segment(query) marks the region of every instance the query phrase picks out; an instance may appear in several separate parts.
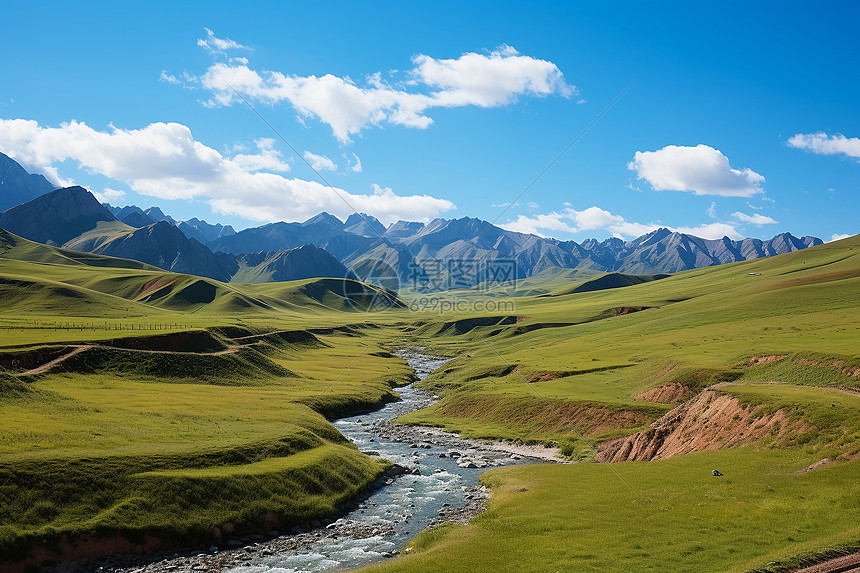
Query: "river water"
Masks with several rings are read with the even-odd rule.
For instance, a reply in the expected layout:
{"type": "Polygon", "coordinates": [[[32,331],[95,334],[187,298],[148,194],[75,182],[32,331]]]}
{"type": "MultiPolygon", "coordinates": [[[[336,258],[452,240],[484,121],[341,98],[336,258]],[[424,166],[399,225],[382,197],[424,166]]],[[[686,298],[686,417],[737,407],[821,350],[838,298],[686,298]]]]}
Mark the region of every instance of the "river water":
{"type": "MultiPolygon", "coordinates": [[[[386,480],[385,485],[355,504],[355,509],[337,521],[310,531],[296,529],[288,535],[256,543],[247,543],[228,551],[214,551],[152,563],[135,570],[148,572],[217,570],[237,573],[304,573],[347,570],[394,557],[406,542],[423,530],[447,520],[466,521],[481,509],[488,494],[478,484],[479,474],[489,467],[545,461],[496,449],[491,446],[462,440],[456,435],[436,430],[406,427],[390,423],[397,416],[431,405],[435,397],[410,385],[397,389],[401,399],[372,413],[336,420],[333,425],[362,451],[383,457],[414,472],[386,480]]],[[[418,348],[399,352],[421,380],[447,360],[423,354],[418,348]]]]}

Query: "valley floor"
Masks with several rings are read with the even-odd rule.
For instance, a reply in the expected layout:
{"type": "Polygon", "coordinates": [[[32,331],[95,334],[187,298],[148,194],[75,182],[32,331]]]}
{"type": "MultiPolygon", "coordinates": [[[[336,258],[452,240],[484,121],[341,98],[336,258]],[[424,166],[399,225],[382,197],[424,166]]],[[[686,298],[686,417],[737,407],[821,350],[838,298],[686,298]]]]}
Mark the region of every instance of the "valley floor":
{"type": "MultiPolygon", "coordinates": [[[[208,543],[222,531],[281,529],[331,514],[383,471],[387,464],[356,450],[326,419],[373,408],[393,398],[392,387],[412,380],[408,366],[388,351],[407,343],[453,358],[420,384],[442,398],[435,406],[402,416],[400,422],[441,427],[471,438],[503,439],[521,444],[557,447],[563,456],[581,463],[492,469],[481,478],[493,492],[486,511],[467,525],[447,525],[421,533],[398,558],[369,568],[386,571],[780,571],[858,548],[860,535],[860,239],[852,238],[788,255],[682,273],[656,281],[618,288],[569,293],[571,287],[511,298],[516,310],[503,314],[439,314],[399,308],[366,312],[345,308],[332,282],[217,287],[212,303],[190,302],[181,294],[194,280],[159,281],[175,290],[141,298],[141,285],[153,285],[153,271],[74,271],[64,284],[56,269],[35,280],[36,263],[3,263],[0,293],[18,313],[0,319],[0,409],[0,551],[10,561],[65,537],[122,535],[138,547],[157,538],[187,544],[208,543]],[[46,290],[67,295],[65,314],[35,313],[46,290]],[[99,309],[98,325],[86,308],[99,309]]],[[[467,301],[493,293],[464,291],[450,294],[467,301]]]]}

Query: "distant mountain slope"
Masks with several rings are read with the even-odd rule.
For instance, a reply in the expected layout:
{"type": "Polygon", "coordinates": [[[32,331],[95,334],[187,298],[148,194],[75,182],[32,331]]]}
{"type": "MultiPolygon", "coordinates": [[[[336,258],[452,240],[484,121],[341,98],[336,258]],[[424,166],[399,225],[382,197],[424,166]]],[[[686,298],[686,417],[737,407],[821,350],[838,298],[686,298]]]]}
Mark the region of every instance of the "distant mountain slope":
{"type": "Polygon", "coordinates": [[[381,236],[386,230],[385,226],[376,218],[365,213],[354,213],[348,217],[344,224],[344,231],[366,237],[376,238],[381,236]]]}
{"type": "Polygon", "coordinates": [[[187,237],[195,239],[204,245],[220,238],[237,234],[231,225],[210,224],[203,220],[193,218],[188,220],[177,223],[177,226],[187,237]]]}
{"type": "Polygon", "coordinates": [[[163,220],[169,222],[167,223],[176,224],[176,221],[171,217],[163,213],[160,208],[156,207],[150,207],[143,212],[148,217],[154,222],[162,221],[163,220]]]}
{"type": "Polygon", "coordinates": [[[0,228],[0,259],[6,259],[38,263],[60,264],[74,266],[110,267],[118,268],[158,270],[153,266],[134,260],[117,258],[54,247],[31,241],[0,228]]]}
{"type": "Polygon", "coordinates": [[[599,277],[588,280],[574,288],[559,294],[567,294],[587,292],[625,287],[661,279],[671,276],[667,274],[645,275],[630,275],[618,273],[609,273],[599,277]]]}
{"type": "MultiPolygon", "coordinates": [[[[386,228],[375,218],[365,214],[353,214],[344,222],[325,211],[301,223],[276,222],[236,232],[231,227],[199,220],[177,221],[156,207],[146,208],[101,206],[84,188],[74,187],[51,192],[0,213],[0,226],[31,240],[77,249],[131,258],[173,270],[196,273],[212,278],[247,282],[344,275],[340,262],[361,278],[371,280],[383,269],[383,279],[396,278],[399,284],[422,290],[465,288],[499,278],[522,280],[555,268],[642,275],[668,273],[788,253],[822,244],[819,238],[782,233],[766,241],[750,238],[737,241],[726,238],[710,240],[662,228],[627,242],[616,237],[605,240],[566,241],[509,231],[477,218],[435,219],[428,223],[399,221],[386,228]],[[311,249],[292,253],[288,251],[311,244],[332,254],[336,262],[311,249]]],[[[31,177],[11,159],[6,166],[19,177],[31,177]]]]}
{"type": "Polygon", "coordinates": [[[122,207],[114,207],[104,202],[105,208],[109,210],[118,220],[132,227],[140,228],[156,222],[147,216],[142,209],[134,205],[122,207]]]}
{"type": "Polygon", "coordinates": [[[207,244],[214,251],[221,251],[235,254],[250,253],[262,251],[275,251],[293,248],[308,244],[320,245],[339,235],[348,234],[344,229],[344,223],[332,215],[323,212],[310,219],[300,223],[288,223],[280,222],[268,224],[258,227],[246,229],[233,235],[220,238],[207,244]]]}
{"type": "Polygon", "coordinates": [[[145,210],[133,205],[118,207],[105,203],[104,206],[119,220],[133,227],[139,228],[150,225],[159,221],[165,221],[176,226],[189,238],[193,238],[204,245],[219,238],[235,234],[235,230],[230,225],[210,224],[203,220],[192,218],[186,221],[178,221],[162,212],[159,207],[151,207],[145,210]]]}
{"type": "Polygon", "coordinates": [[[731,240],[726,237],[716,240],[703,239],[687,234],[672,232],[667,229],[661,229],[620,245],[616,242],[608,245],[598,244],[594,248],[604,256],[610,251],[614,251],[615,261],[605,259],[588,263],[587,267],[601,270],[640,274],[669,273],[787,253],[822,244],[823,240],[813,237],[798,238],[788,233],[783,233],[767,241],[757,239],[731,240]]]}
{"type": "MultiPolygon", "coordinates": [[[[198,233],[218,232],[228,237],[232,230],[230,226],[212,225],[196,219],[176,225],[156,207],[144,211],[134,205],[120,208],[100,204],[89,192],[80,187],[57,190],[0,214],[0,225],[13,233],[39,243],[61,246],[69,250],[135,260],[166,270],[215,279],[220,281],[255,282],[284,281],[321,277],[355,278],[331,253],[312,245],[304,245],[289,250],[283,249],[263,254],[237,255],[226,253],[215,254],[200,242],[182,232],[182,224],[198,233]],[[147,214],[164,217],[154,224],[147,214]],[[124,218],[125,222],[117,220],[111,212],[124,218]]],[[[321,215],[307,226],[312,230],[321,226],[333,230],[342,225],[335,217],[321,215]]],[[[345,235],[363,244],[369,240],[357,235],[345,235]]]]}
{"type": "Polygon", "coordinates": [[[0,213],[0,226],[16,234],[37,242],[59,246],[80,235],[95,228],[99,221],[115,221],[115,217],[96,200],[94,196],[82,187],[74,186],[53,191],[0,213]]]}
{"type": "MultiPolygon", "coordinates": [[[[176,227],[163,220],[138,228],[122,223],[86,189],[76,186],[56,190],[0,214],[0,227],[32,241],[74,250],[140,261],[166,270],[197,275],[227,281],[231,276],[216,259],[212,252],[194,239],[189,239],[176,227]]],[[[126,216],[146,217],[138,208],[124,210],[126,216]]]]}
{"type": "MultiPolygon", "coordinates": [[[[74,253],[28,241],[0,229],[0,303],[5,311],[15,313],[59,314],[102,319],[145,315],[156,316],[163,311],[177,311],[220,316],[239,313],[243,316],[258,314],[265,315],[284,310],[293,313],[319,310],[362,311],[404,306],[402,302],[393,294],[347,279],[307,279],[300,281],[251,285],[231,285],[193,275],[173,273],[132,261],[84,253],[74,253]]],[[[177,315],[166,313],[167,320],[175,320],[177,315]]]]}
{"type": "Polygon", "coordinates": [[[94,237],[87,239],[72,241],[65,246],[78,250],[122,258],[130,258],[147,263],[166,270],[211,278],[225,282],[230,280],[230,274],[219,262],[211,251],[194,239],[189,239],[177,228],[166,221],[160,221],[150,225],[124,233],[115,234],[106,238],[94,237]]]}
{"type": "Polygon", "coordinates": [[[19,164],[5,154],[0,153],[0,212],[36,198],[55,189],[56,185],[51,184],[43,175],[29,173],[19,164]]]}
{"type": "Polygon", "coordinates": [[[374,233],[380,229],[369,220],[353,214],[345,224],[325,212],[302,223],[274,223],[244,230],[208,244],[212,249],[237,254],[256,250],[275,251],[312,243],[326,249],[360,276],[372,271],[377,260],[398,271],[400,282],[421,288],[432,288],[432,284],[450,286],[471,286],[488,279],[493,265],[507,265],[517,279],[526,278],[552,268],[584,269],[631,274],[651,274],[668,273],[792,252],[823,243],[820,239],[812,237],[797,238],[785,232],[767,241],[757,239],[731,240],[727,238],[709,240],[661,228],[628,242],[614,237],[601,242],[591,239],[579,243],[508,231],[477,218],[436,219],[428,223],[400,221],[391,225],[379,236],[374,233]],[[458,276],[453,267],[458,265],[468,271],[458,276]]]}
{"type": "Polygon", "coordinates": [[[293,249],[283,250],[272,253],[260,253],[244,255],[239,260],[239,268],[232,278],[232,282],[245,283],[278,282],[320,277],[342,278],[357,279],[350,271],[332,255],[326,251],[313,245],[307,245],[293,249]]]}

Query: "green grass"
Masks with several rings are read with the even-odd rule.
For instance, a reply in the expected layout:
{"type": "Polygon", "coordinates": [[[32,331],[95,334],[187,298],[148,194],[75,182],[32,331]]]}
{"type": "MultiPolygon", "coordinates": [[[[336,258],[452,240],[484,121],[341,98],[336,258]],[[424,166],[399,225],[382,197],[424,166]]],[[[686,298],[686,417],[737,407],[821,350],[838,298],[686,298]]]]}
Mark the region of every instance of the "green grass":
{"type": "MultiPolygon", "coordinates": [[[[601,441],[635,432],[673,407],[644,401],[640,395],[653,388],[680,382],[694,393],[714,385],[766,413],[782,409],[800,430],[795,435],[738,449],[685,455],[659,462],[518,467],[488,472],[484,478],[494,491],[490,510],[465,527],[447,526],[416,538],[411,555],[378,568],[402,570],[630,571],[635,570],[743,571],[860,540],[858,476],[860,429],[856,368],[860,365],[860,238],[856,237],[788,255],[685,272],[656,281],[601,279],[617,288],[572,293],[586,281],[602,282],[594,271],[550,269],[506,292],[456,291],[446,296],[468,303],[502,301],[505,311],[479,313],[369,309],[377,291],[336,279],[242,285],[171,273],[138,264],[53,249],[13,239],[0,266],[0,352],[22,352],[97,341],[99,347],[80,354],[47,375],[20,378],[20,371],[0,373],[0,550],[20,549],[30,541],[63,532],[124,531],[199,540],[225,519],[253,530],[270,510],[287,523],[326,514],[381,471],[379,463],[347,445],[325,418],[370,408],[393,398],[392,387],[412,379],[404,363],[379,351],[412,342],[454,359],[422,383],[443,396],[435,407],[405,416],[405,421],[441,426],[468,436],[557,444],[568,456],[587,460],[601,441]],[[172,352],[140,352],[135,337],[187,332],[169,340],[172,352]],[[795,472],[825,457],[839,458],[834,464],[799,475],[795,472]],[[749,359],[773,355],[786,358],[755,366],[749,359]],[[715,466],[727,475],[721,481],[709,475],[715,466]]],[[[407,305],[422,295],[406,293],[407,305]]]]}
{"type": "MultiPolygon", "coordinates": [[[[554,297],[524,297],[516,299],[517,323],[477,326],[461,333],[444,327],[452,318],[431,320],[417,329],[416,337],[432,336],[429,344],[438,351],[461,356],[427,379],[426,385],[443,392],[443,402],[430,413],[412,418],[467,432],[474,431],[476,421],[449,416],[442,420],[438,415],[448,401],[467,393],[495,400],[496,395],[544,400],[551,410],[553,401],[599,402],[613,408],[635,402],[638,393],[662,385],[679,381],[696,391],[713,384],[741,379],[825,386],[855,387],[860,378],[844,374],[842,370],[857,363],[860,341],[860,239],[854,238],[783,256],[684,272],[661,280],[620,288],[554,297]],[[787,360],[754,367],[746,365],[751,356],[790,354],[787,360]],[[653,307],[639,312],[617,316],[606,311],[624,307],[653,307]],[[830,357],[830,364],[802,365],[794,362],[804,357],[810,360],[830,357]],[[841,359],[840,367],[831,365],[841,359]]],[[[516,422],[497,434],[520,435],[516,422]]],[[[538,431],[528,434],[530,440],[546,438],[538,431]]]]}
{"type": "Polygon", "coordinates": [[[405,416],[403,421],[441,426],[464,435],[557,443],[574,457],[586,457],[597,441],[637,429],[633,425],[601,434],[593,410],[646,412],[654,419],[665,405],[642,410],[641,392],[678,381],[696,392],[713,385],[766,413],[782,409],[799,427],[798,434],[748,447],[686,455],[668,460],[607,465],[542,466],[493,470],[483,478],[493,489],[491,509],[467,526],[448,526],[418,536],[408,557],[370,569],[388,571],[667,571],[742,571],[761,568],[772,562],[799,563],[802,555],[821,555],[827,547],[850,546],[860,540],[858,509],[860,461],[852,461],[860,451],[860,397],[855,395],[860,334],[860,238],[856,237],[810,250],[762,260],[691,271],[649,283],[566,296],[517,298],[514,324],[488,325],[457,331],[443,327],[454,318],[430,319],[416,331],[438,352],[460,355],[422,383],[442,395],[442,401],[430,409],[405,416]],[[837,458],[837,463],[796,476],[795,472],[824,458],[837,458]],[[752,356],[786,355],[783,360],[751,366],[752,356]],[[653,308],[619,316],[611,310],[621,307],[653,308]],[[709,475],[715,466],[727,474],[721,482],[709,475]]]}
{"type": "Polygon", "coordinates": [[[835,458],[839,456],[852,458],[860,454],[860,394],[844,392],[838,389],[823,389],[777,384],[753,385],[744,383],[725,387],[724,390],[738,397],[743,404],[762,405],[761,413],[773,412],[777,410],[784,410],[790,419],[801,420],[809,426],[807,430],[790,438],[792,443],[802,447],[807,453],[819,456],[835,458]]]}
{"type": "MultiPolygon", "coordinates": [[[[265,514],[274,513],[285,526],[327,516],[377,476],[384,467],[345,443],[343,438],[319,413],[340,412],[356,406],[365,409],[388,398],[391,386],[377,366],[362,365],[365,372],[377,371],[378,382],[364,385],[349,375],[340,384],[291,376],[256,381],[253,385],[215,386],[182,378],[170,382],[135,372],[86,374],[72,373],[44,376],[26,386],[28,393],[8,395],[0,401],[3,412],[0,446],[0,545],[4,552],[23,549],[32,540],[69,533],[117,531],[132,534],[141,532],[170,539],[170,543],[205,542],[212,526],[232,521],[239,530],[262,530],[265,514]]],[[[407,374],[399,360],[369,357],[368,362],[395,362],[389,369],[407,374]]],[[[325,360],[336,361],[330,352],[325,360]]]]}
{"type": "Polygon", "coordinates": [[[89,532],[162,535],[172,543],[206,542],[214,524],[235,523],[238,532],[262,528],[266,514],[275,514],[285,526],[330,515],[338,504],[354,495],[384,469],[378,460],[359,453],[324,418],[373,408],[394,398],[392,386],[412,381],[405,362],[380,352],[383,344],[399,339],[398,331],[374,329],[361,324],[369,319],[403,320],[387,313],[363,312],[375,291],[358,283],[331,279],[255,285],[228,285],[130,262],[51,248],[5,234],[0,270],[0,344],[17,357],[4,363],[15,365],[36,352],[57,354],[64,344],[97,344],[42,375],[20,378],[21,369],[2,373],[0,388],[0,552],[23,552],[30,542],[89,532]],[[149,336],[172,333],[172,337],[156,344],[149,336]],[[316,338],[306,331],[312,326],[326,333],[316,338]]]}
{"type": "Polygon", "coordinates": [[[860,468],[857,462],[845,463],[800,475],[794,473],[812,460],[792,451],[761,451],[745,449],[691,454],[657,462],[630,462],[619,464],[577,464],[562,466],[525,466],[486,472],[481,479],[494,490],[488,511],[474,519],[469,526],[451,526],[424,533],[412,542],[409,555],[367,571],[448,571],[453,572],[510,571],[533,572],[558,571],[663,571],[740,572],[830,544],[860,540],[860,468]],[[726,476],[714,479],[709,472],[718,467],[726,476]]]}
{"type": "Polygon", "coordinates": [[[139,455],[101,459],[59,459],[6,466],[0,488],[3,496],[0,542],[5,555],[23,554],[34,539],[44,544],[64,534],[77,535],[85,532],[100,535],[119,533],[133,540],[148,535],[166,539],[169,545],[205,543],[212,538],[212,527],[232,523],[238,531],[256,531],[280,527],[285,528],[335,514],[338,506],[351,498],[385,469],[385,462],[365,456],[352,447],[327,442],[291,453],[312,444],[290,437],[256,446],[182,455],[139,455]],[[187,467],[203,463],[212,464],[205,467],[187,467]],[[261,461],[254,461],[264,453],[269,456],[261,461]]]}

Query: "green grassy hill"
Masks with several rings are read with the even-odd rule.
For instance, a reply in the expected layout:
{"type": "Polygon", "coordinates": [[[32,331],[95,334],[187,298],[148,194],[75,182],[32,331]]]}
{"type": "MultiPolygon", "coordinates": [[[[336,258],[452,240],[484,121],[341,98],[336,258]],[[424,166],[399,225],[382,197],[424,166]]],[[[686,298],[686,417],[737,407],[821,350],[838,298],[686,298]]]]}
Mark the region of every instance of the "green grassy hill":
{"type": "Polygon", "coordinates": [[[326,515],[377,476],[384,466],[347,445],[326,418],[374,407],[393,398],[391,387],[411,380],[406,363],[379,351],[411,342],[455,358],[423,382],[443,397],[434,407],[405,416],[403,421],[441,426],[465,435],[559,445],[563,454],[582,463],[498,469],[483,476],[494,491],[489,510],[467,526],[447,526],[418,536],[409,555],[376,567],[382,570],[498,571],[773,570],[828,549],[860,542],[860,415],[860,236],[782,256],[684,272],[660,280],[626,279],[589,272],[549,270],[507,291],[483,293],[479,288],[443,294],[448,306],[425,304],[427,295],[411,293],[398,300],[389,292],[339,278],[243,285],[166,272],[133,262],[69,252],[6,236],[0,263],[0,477],[0,551],[6,555],[25,554],[30,544],[84,532],[202,542],[227,521],[250,531],[277,520],[281,527],[326,515]],[[596,459],[655,460],[589,464],[596,459]],[[719,467],[725,478],[709,475],[719,467]]]}
{"type": "Polygon", "coordinates": [[[405,362],[381,352],[383,341],[374,333],[353,326],[316,337],[307,328],[360,323],[376,295],[396,304],[397,298],[356,282],[326,279],[244,286],[168,272],[140,263],[48,247],[4,233],[0,273],[0,405],[0,554],[8,558],[25,556],[33,543],[50,546],[64,536],[123,534],[127,539],[163,538],[168,546],[211,542],[214,526],[230,523],[239,531],[251,532],[295,525],[328,516],[376,478],[388,464],[358,452],[325,419],[372,408],[395,398],[391,387],[412,380],[405,362]]]}
{"type": "MultiPolygon", "coordinates": [[[[432,333],[431,345],[440,351],[461,354],[424,382],[442,393],[442,401],[429,409],[405,416],[402,421],[440,426],[472,436],[557,444],[570,457],[590,461],[616,439],[634,445],[663,444],[656,454],[658,461],[494,469],[482,478],[494,491],[489,510],[467,526],[447,526],[418,536],[407,557],[369,569],[376,571],[541,571],[554,570],[599,571],[776,571],[834,554],[834,547],[857,547],[860,540],[860,352],[860,236],[803,251],[772,258],[685,272],[657,281],[611,289],[552,297],[517,298],[511,324],[486,324],[464,331],[443,328],[451,321],[428,320],[417,332],[432,333]],[[710,476],[712,468],[720,468],[724,478],[710,476]]],[[[655,453],[643,449],[635,459],[647,459],[655,453]]]]}

